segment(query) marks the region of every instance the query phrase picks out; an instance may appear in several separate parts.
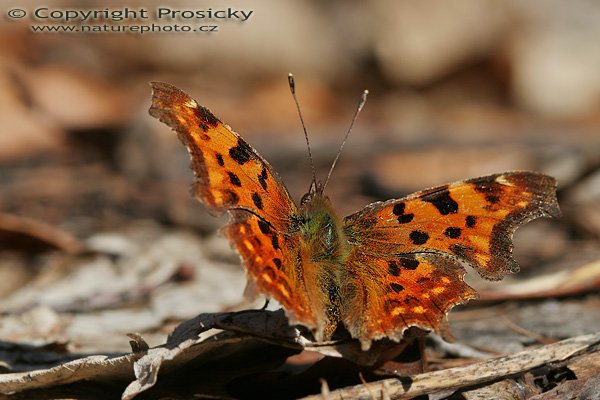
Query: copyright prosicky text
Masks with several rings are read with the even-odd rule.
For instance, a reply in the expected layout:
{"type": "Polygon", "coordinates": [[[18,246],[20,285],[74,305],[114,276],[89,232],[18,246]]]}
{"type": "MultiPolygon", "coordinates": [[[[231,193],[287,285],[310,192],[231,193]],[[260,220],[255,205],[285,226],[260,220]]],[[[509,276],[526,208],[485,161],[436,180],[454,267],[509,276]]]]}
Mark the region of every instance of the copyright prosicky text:
{"type": "MultiPolygon", "coordinates": [[[[224,20],[244,22],[251,18],[254,10],[242,10],[229,7],[216,9],[212,8],[200,9],[181,9],[166,7],[159,7],[151,11],[147,9],[141,8],[137,9],[128,7],[111,9],[110,8],[100,9],[67,9],[59,8],[39,7],[30,12],[32,19],[43,20],[49,20],[67,22],[113,21],[134,20],[146,20],[150,19],[163,20],[224,20]]],[[[26,10],[16,9],[10,11],[15,15],[7,14],[12,18],[21,18],[25,16],[26,10]],[[15,11],[21,11],[18,15],[15,11]]]]}

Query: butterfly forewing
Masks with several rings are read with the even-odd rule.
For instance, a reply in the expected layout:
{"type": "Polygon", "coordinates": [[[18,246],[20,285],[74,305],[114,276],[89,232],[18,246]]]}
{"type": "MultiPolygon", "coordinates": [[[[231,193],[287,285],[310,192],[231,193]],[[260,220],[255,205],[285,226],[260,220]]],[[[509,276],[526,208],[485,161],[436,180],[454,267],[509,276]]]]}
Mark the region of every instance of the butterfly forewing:
{"type": "Polygon", "coordinates": [[[532,172],[513,172],[472,179],[419,192],[402,199],[373,204],[345,219],[345,230],[351,242],[373,254],[394,254],[424,252],[440,252],[458,258],[476,268],[481,275],[489,279],[501,279],[506,273],[518,270],[516,262],[511,255],[512,248],[511,237],[517,226],[532,219],[544,216],[559,216],[559,211],[555,195],[556,183],[553,178],[532,172]]]}
{"type": "Polygon", "coordinates": [[[168,125],[176,131],[180,139],[187,147],[192,159],[192,166],[196,179],[194,189],[196,196],[214,212],[219,213],[231,209],[245,209],[267,221],[278,230],[286,230],[289,224],[290,216],[297,212],[296,207],[284,185],[266,161],[236,133],[224,124],[207,109],[201,106],[184,92],[169,84],[157,82],[152,82],[153,98],[150,114],[168,125]]]}

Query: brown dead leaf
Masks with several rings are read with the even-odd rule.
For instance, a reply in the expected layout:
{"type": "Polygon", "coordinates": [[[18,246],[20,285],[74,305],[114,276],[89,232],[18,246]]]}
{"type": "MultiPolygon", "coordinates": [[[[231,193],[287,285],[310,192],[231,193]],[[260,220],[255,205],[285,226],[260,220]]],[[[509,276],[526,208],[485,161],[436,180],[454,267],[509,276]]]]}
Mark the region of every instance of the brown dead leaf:
{"type": "Polygon", "coordinates": [[[28,102],[28,98],[15,74],[15,70],[22,68],[18,61],[10,62],[3,60],[0,64],[0,117],[2,121],[2,132],[0,136],[0,160],[9,161],[29,156],[33,154],[58,152],[64,144],[64,133],[59,124],[49,121],[37,111],[31,108],[28,102]]]}
{"type": "Polygon", "coordinates": [[[4,213],[0,213],[0,250],[17,250],[29,253],[37,253],[53,249],[57,249],[67,253],[74,254],[82,251],[84,247],[83,243],[70,233],[43,222],[29,218],[4,213]]]}
{"type": "Polygon", "coordinates": [[[81,129],[121,125],[130,118],[132,113],[130,108],[134,103],[123,90],[81,70],[63,65],[49,65],[41,67],[28,69],[21,69],[21,75],[28,90],[32,100],[46,115],[67,129],[81,129]]]}

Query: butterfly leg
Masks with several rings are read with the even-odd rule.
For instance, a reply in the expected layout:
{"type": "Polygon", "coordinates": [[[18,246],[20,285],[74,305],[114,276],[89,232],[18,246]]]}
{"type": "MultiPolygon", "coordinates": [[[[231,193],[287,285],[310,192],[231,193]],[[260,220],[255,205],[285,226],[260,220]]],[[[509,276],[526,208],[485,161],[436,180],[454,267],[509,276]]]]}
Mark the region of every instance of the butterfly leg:
{"type": "Polygon", "coordinates": [[[262,311],[266,310],[270,302],[270,300],[271,299],[267,298],[266,297],[264,305],[259,309],[262,311]]]}

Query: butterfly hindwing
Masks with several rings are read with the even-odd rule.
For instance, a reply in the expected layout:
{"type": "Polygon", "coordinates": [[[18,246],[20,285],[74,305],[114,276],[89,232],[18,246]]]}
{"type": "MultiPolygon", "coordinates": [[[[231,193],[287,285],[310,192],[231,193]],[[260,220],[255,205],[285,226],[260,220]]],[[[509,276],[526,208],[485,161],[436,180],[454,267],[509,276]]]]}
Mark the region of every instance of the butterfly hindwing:
{"type": "Polygon", "coordinates": [[[292,322],[302,322],[305,326],[313,327],[317,325],[315,314],[307,297],[303,284],[302,266],[298,259],[298,236],[284,235],[276,231],[258,217],[243,211],[233,211],[231,223],[223,230],[243,260],[247,273],[257,289],[261,292],[276,300],[287,310],[292,311],[292,322]]]}
{"type": "Polygon", "coordinates": [[[448,311],[454,306],[476,297],[476,292],[462,280],[466,269],[456,260],[439,254],[429,253],[410,254],[385,258],[375,258],[371,255],[360,252],[354,252],[348,261],[348,274],[343,279],[342,295],[346,300],[341,314],[343,322],[353,337],[358,338],[366,350],[372,340],[387,337],[400,341],[405,329],[412,326],[439,332],[448,311]],[[368,290],[361,290],[366,285],[368,290]]]}

